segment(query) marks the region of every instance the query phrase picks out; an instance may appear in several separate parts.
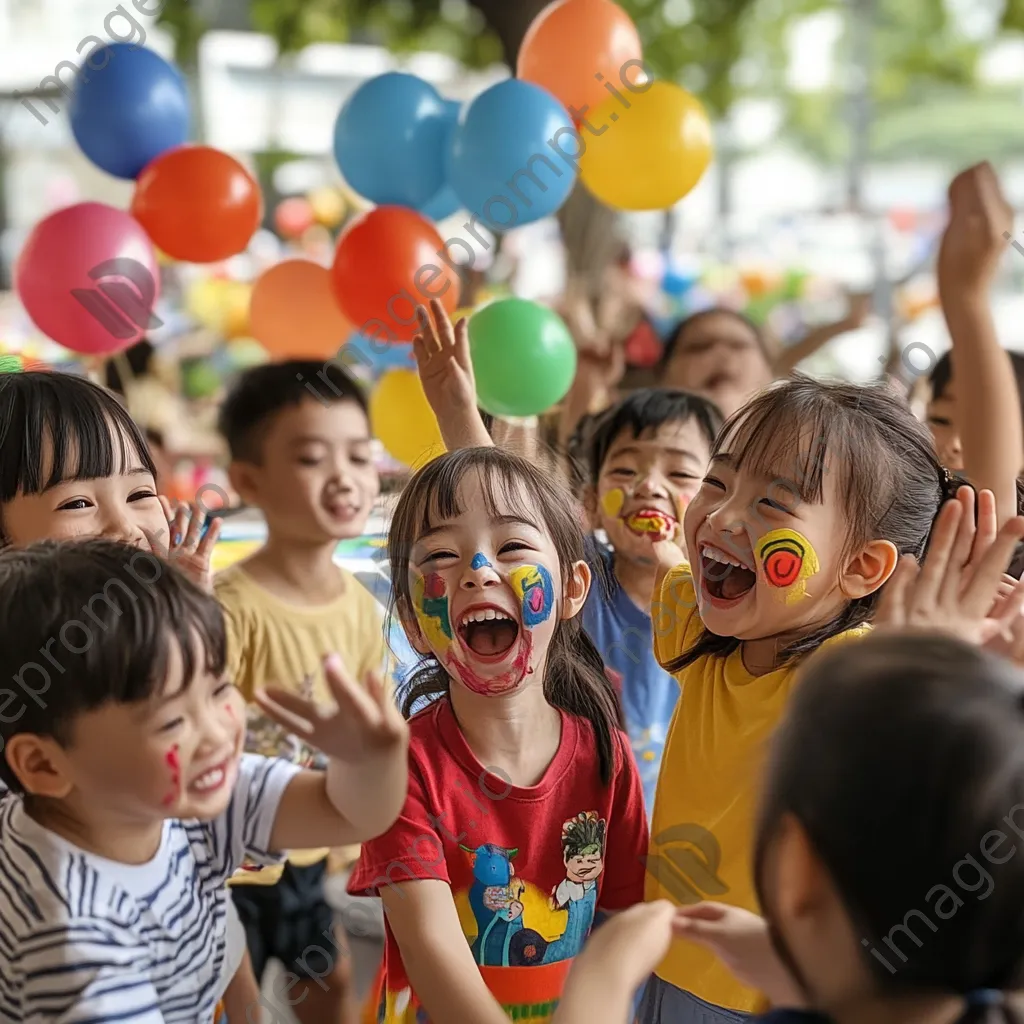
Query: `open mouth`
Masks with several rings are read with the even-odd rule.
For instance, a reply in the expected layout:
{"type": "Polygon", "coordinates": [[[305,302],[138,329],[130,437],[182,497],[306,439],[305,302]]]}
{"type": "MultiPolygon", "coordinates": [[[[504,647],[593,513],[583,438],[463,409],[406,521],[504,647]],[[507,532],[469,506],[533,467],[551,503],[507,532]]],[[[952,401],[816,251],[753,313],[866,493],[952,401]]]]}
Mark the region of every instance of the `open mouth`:
{"type": "Polygon", "coordinates": [[[513,648],[519,635],[520,627],[518,622],[506,612],[494,607],[479,607],[468,610],[463,616],[458,628],[461,640],[466,647],[479,657],[499,659],[505,655],[513,648]]]}
{"type": "Polygon", "coordinates": [[[208,795],[222,788],[229,778],[231,767],[231,758],[203,773],[189,785],[189,791],[198,796],[208,795]]]}
{"type": "Polygon", "coordinates": [[[756,574],[754,570],[737,559],[707,545],[702,545],[701,550],[701,567],[703,584],[709,596],[713,599],[723,601],[733,601],[741,598],[751,591],[756,582],[756,574]]]}
{"type": "Polygon", "coordinates": [[[625,521],[628,528],[636,534],[669,537],[673,535],[679,522],[674,517],[656,509],[649,508],[640,510],[628,516],[625,521]]]}

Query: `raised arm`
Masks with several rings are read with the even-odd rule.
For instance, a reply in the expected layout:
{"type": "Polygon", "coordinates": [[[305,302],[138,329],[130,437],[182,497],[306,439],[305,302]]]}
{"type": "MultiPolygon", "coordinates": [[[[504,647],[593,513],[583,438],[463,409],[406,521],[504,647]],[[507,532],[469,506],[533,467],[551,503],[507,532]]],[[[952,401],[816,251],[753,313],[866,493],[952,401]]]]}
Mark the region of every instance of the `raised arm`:
{"type": "Polygon", "coordinates": [[[773,370],[777,377],[784,377],[794,370],[802,361],[808,358],[834,338],[861,327],[871,309],[871,296],[857,294],[849,296],[849,310],[846,316],[840,320],[814,328],[800,341],[786,348],[777,356],[773,370]]]}
{"type": "Polygon", "coordinates": [[[956,176],[949,189],[950,221],[942,241],[938,262],[938,283],[942,307],[952,342],[952,366],[956,391],[956,424],[961,440],[966,475],[977,488],[994,492],[1000,525],[1016,514],[1016,480],[1024,465],[1024,440],[1018,390],[1010,356],[999,344],[990,306],[990,288],[1013,227],[1013,212],[1003,196],[996,176],[990,164],[982,163],[956,176]]]}
{"type": "Polygon", "coordinates": [[[391,930],[401,951],[402,962],[413,990],[433,1024],[508,1024],[508,1018],[485,985],[462,930],[450,886],[440,880],[422,880],[389,885],[380,894],[391,930]]]}

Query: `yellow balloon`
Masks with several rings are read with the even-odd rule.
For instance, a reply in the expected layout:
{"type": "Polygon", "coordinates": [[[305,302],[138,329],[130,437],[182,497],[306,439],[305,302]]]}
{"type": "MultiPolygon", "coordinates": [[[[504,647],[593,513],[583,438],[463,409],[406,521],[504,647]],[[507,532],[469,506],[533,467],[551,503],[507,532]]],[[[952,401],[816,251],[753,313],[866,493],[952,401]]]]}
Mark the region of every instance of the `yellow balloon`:
{"type": "Polygon", "coordinates": [[[607,205],[624,210],[660,210],[670,208],[692,190],[702,177],[712,158],[712,138],[710,122],[702,105],[692,94],[671,82],[655,81],[645,92],[626,96],[629,109],[613,96],[586,118],[596,133],[584,129],[582,135],[586,148],[580,159],[581,178],[592,194],[607,205]]]}
{"type": "Polygon", "coordinates": [[[372,433],[379,439],[392,457],[408,466],[419,467],[431,461],[445,450],[437,422],[424,393],[417,372],[407,369],[392,369],[383,374],[370,398],[369,408],[372,433]]]}
{"type": "Polygon", "coordinates": [[[306,197],[313,210],[316,221],[328,228],[335,228],[342,220],[346,211],[345,201],[338,189],[323,187],[313,191],[306,197]]]}
{"type": "Polygon", "coordinates": [[[224,291],[220,329],[227,338],[245,337],[249,331],[249,312],[252,287],[249,283],[230,281],[224,291]]]}
{"type": "Polygon", "coordinates": [[[203,326],[212,330],[219,330],[222,323],[224,307],[224,285],[228,282],[212,278],[196,280],[188,290],[185,303],[188,313],[203,326]]]}

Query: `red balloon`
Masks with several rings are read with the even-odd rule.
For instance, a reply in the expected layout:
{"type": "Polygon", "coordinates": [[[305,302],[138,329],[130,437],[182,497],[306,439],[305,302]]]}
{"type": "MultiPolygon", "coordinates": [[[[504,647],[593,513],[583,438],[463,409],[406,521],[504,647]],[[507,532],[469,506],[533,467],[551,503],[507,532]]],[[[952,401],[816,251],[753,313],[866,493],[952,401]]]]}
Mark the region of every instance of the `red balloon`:
{"type": "Polygon", "coordinates": [[[416,307],[438,297],[450,315],[458,308],[461,287],[458,275],[444,257],[451,258],[441,237],[431,223],[418,213],[404,207],[383,206],[370,211],[347,228],[339,239],[332,271],[333,286],[343,313],[363,335],[391,342],[407,342],[417,333],[416,307]]]}
{"type": "Polygon", "coordinates": [[[288,238],[298,238],[317,221],[311,204],[306,199],[299,197],[292,197],[283,200],[277,207],[274,213],[275,226],[281,235],[288,238]]]}
{"type": "Polygon", "coordinates": [[[131,212],[142,224],[157,247],[173,259],[198,263],[216,262],[237,254],[245,249],[262,220],[262,197],[258,184],[239,162],[227,154],[207,146],[183,146],[160,155],[143,170],[137,181],[131,212]]]}

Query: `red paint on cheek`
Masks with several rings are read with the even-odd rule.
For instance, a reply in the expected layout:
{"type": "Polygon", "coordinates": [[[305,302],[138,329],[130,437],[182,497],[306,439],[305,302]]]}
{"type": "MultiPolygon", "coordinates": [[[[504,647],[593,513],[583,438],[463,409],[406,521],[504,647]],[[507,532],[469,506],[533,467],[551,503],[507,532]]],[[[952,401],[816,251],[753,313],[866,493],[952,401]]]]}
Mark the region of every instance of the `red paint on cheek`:
{"type": "Polygon", "coordinates": [[[165,761],[171,774],[171,791],[163,798],[162,806],[169,806],[176,802],[180,795],[180,770],[179,747],[176,743],[165,755],[165,761]]]}
{"type": "Polygon", "coordinates": [[[429,599],[436,599],[444,596],[446,592],[446,587],[444,579],[438,573],[431,573],[425,578],[424,585],[424,596],[429,599]]]}

